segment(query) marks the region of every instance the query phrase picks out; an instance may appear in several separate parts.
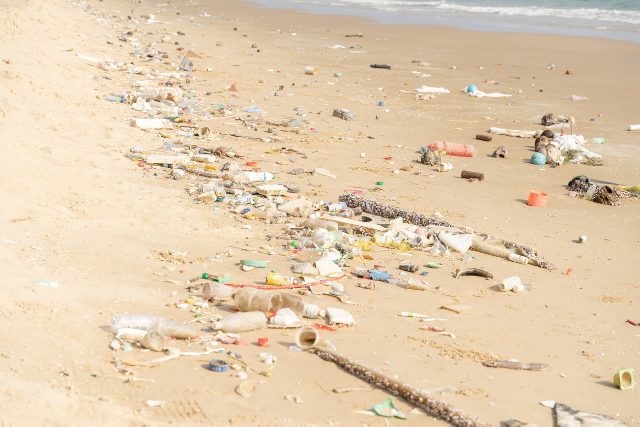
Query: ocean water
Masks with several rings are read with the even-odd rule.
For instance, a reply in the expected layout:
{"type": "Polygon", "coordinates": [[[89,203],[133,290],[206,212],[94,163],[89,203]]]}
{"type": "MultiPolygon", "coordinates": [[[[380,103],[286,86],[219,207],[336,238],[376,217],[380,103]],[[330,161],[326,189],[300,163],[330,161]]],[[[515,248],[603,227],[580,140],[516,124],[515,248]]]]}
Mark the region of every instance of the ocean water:
{"type": "Polygon", "coordinates": [[[640,43],[640,0],[255,0],[265,6],[294,8],[316,13],[366,16],[385,23],[393,23],[445,25],[474,30],[546,33],[557,34],[591,36],[624,40],[640,43]]]}

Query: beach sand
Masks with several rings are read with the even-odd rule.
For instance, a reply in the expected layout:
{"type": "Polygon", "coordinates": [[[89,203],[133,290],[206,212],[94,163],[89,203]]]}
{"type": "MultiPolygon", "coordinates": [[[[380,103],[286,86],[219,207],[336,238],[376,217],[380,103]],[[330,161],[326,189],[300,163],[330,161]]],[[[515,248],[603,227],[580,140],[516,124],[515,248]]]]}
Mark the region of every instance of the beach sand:
{"type": "MultiPolygon", "coordinates": [[[[245,258],[269,259],[271,267],[287,273],[291,262],[279,238],[284,226],[245,219],[221,206],[194,203],[184,189],[193,178],[174,180],[161,168],[143,168],[124,156],[132,146],[157,149],[165,140],[156,132],[145,132],[128,125],[135,113],[126,105],[104,101],[104,95],[125,90],[144,76],[102,70],[78,58],[77,53],[169,70],[169,65],[147,63],[131,55],[132,46],[117,37],[134,27],[142,48],[152,41],[176,63],[189,48],[198,54],[192,79],[183,85],[209,105],[223,104],[243,117],[242,109],[254,103],[264,109],[263,119],[277,122],[295,117],[309,122],[298,131],[285,128],[252,130],[230,116],[197,122],[211,129],[211,144],[230,146],[245,157],[315,201],[335,201],[339,195],[356,189],[377,200],[428,215],[439,212],[447,221],[532,247],[558,267],[552,271],[474,253],[470,262],[458,254],[444,259],[419,251],[375,250],[374,261],[350,263],[354,267],[378,264],[397,275],[400,262],[443,262],[444,268],[429,270],[430,291],[412,291],[379,282],[375,291],[356,287],[357,279],[343,280],[354,305],[344,305],[329,296],[305,296],[305,301],[347,309],[355,316],[355,326],[323,334],[344,354],[421,389],[448,388],[436,397],[493,426],[511,417],[542,426],[552,424],[551,410],[537,402],[552,399],[577,409],[614,416],[631,426],[640,423],[637,390],[623,392],[612,386],[612,376],[619,368],[637,368],[640,329],[624,322],[638,317],[640,225],[640,200],[630,198],[615,208],[569,196],[565,184],[577,174],[620,185],[640,183],[640,134],[624,130],[640,120],[637,96],[640,91],[640,45],[608,40],[525,34],[469,32],[450,28],[382,25],[356,17],[320,16],[255,6],[234,1],[164,2],[87,1],[84,6],[59,0],[1,3],[0,112],[4,151],[1,173],[0,298],[0,425],[368,425],[445,425],[397,399],[408,420],[386,419],[361,414],[389,396],[381,390],[333,393],[335,387],[359,387],[365,383],[311,354],[288,351],[295,333],[290,330],[264,330],[242,334],[243,345],[224,346],[261,371],[256,338],[267,335],[277,360],[269,377],[250,374],[257,387],[249,399],[233,392],[242,379],[202,368],[212,356],[183,357],[152,368],[131,368],[141,381],[130,381],[114,368],[113,359],[152,359],[151,353],[111,351],[111,315],[124,312],[160,315],[186,322],[194,315],[174,305],[187,297],[186,281],[204,272],[229,273],[236,282],[263,281],[264,269],[243,273],[236,263],[245,258]],[[607,138],[607,144],[587,146],[604,156],[604,167],[568,164],[555,168],[531,165],[534,140],[495,136],[490,143],[473,139],[491,127],[538,130],[539,117],[548,112],[574,115],[578,135],[607,138]],[[474,158],[446,157],[455,167],[445,174],[415,162],[418,148],[439,140],[475,145],[474,158]],[[528,293],[495,292],[492,282],[476,277],[452,278],[456,268],[484,267],[499,281],[514,274],[533,287],[528,293]],[[540,372],[487,368],[481,362],[498,357],[550,365],[540,372]],[[403,310],[449,319],[436,324],[455,334],[455,339],[420,329],[419,320],[397,316],[403,310]],[[418,101],[412,91],[423,85],[447,87],[452,93],[418,101]],[[511,93],[511,98],[471,98],[461,91],[471,82],[484,91],[511,93]],[[532,188],[550,193],[547,208],[530,208],[525,202],[532,188]],[[286,174],[293,168],[326,168],[338,177],[286,174]],[[187,263],[161,261],[157,251],[187,251],[187,263]],[[358,119],[346,122],[331,116],[334,108],[349,108],[358,119]],[[486,180],[474,183],[459,178],[462,170],[484,172],[486,180]],[[469,305],[470,311],[458,315],[438,308],[453,303],[469,305]],[[489,156],[500,144],[509,148],[508,160],[489,156]],[[257,252],[262,245],[270,245],[278,255],[257,252]],[[391,70],[369,68],[372,63],[392,64],[391,70]],[[147,400],[165,401],[162,407],[147,407],[147,400]],[[574,94],[589,98],[578,103],[567,99],[574,94]],[[305,75],[307,65],[318,68],[317,75],[305,75]],[[584,245],[574,242],[581,233],[589,237],[584,245]],[[36,283],[57,280],[57,289],[36,283]],[[301,404],[284,398],[300,395],[301,404]],[[150,13],[158,23],[144,23],[150,13]]],[[[231,309],[225,304],[217,308],[223,316],[231,309]]]]}

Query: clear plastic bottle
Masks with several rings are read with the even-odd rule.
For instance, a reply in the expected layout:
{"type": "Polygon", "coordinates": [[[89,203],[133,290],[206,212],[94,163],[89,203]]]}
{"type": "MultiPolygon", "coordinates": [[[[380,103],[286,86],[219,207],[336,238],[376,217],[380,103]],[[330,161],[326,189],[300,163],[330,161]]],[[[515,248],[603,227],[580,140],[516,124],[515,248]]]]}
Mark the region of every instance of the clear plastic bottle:
{"type": "Polygon", "coordinates": [[[237,333],[250,331],[264,328],[267,323],[267,319],[264,313],[257,311],[255,312],[241,312],[230,314],[221,320],[216,322],[214,327],[216,330],[220,330],[227,333],[237,333]]]}
{"type": "Polygon", "coordinates": [[[112,327],[114,331],[124,328],[129,328],[150,331],[155,330],[166,336],[172,336],[176,338],[183,339],[194,338],[200,335],[200,331],[172,320],[158,316],[139,314],[126,314],[124,315],[117,315],[112,317],[112,327]]]}

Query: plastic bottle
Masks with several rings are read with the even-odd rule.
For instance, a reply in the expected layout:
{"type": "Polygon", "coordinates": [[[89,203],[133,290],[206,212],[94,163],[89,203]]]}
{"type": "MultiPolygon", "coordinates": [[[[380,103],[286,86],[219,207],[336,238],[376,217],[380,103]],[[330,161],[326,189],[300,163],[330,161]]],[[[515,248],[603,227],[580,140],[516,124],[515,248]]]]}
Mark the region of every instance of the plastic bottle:
{"type": "Polygon", "coordinates": [[[466,157],[473,157],[475,154],[475,150],[474,146],[465,144],[452,143],[443,141],[436,141],[429,145],[429,147],[436,150],[440,152],[445,151],[447,155],[466,157]]]}
{"type": "Polygon", "coordinates": [[[322,228],[330,231],[334,231],[338,229],[338,224],[332,221],[315,218],[310,218],[302,222],[301,226],[306,228],[315,229],[322,228]]]}
{"type": "Polygon", "coordinates": [[[270,286],[286,286],[294,284],[294,279],[272,271],[267,273],[266,284],[270,286]]]}
{"type": "Polygon", "coordinates": [[[200,331],[169,319],[158,316],[139,314],[113,315],[112,322],[112,327],[114,331],[124,328],[142,329],[148,331],[154,330],[166,336],[172,336],[181,339],[194,338],[200,336],[200,331]]]}
{"type": "Polygon", "coordinates": [[[233,299],[239,311],[246,312],[259,311],[266,314],[272,313],[284,308],[289,308],[298,316],[302,316],[304,309],[304,302],[300,296],[282,292],[263,291],[251,288],[244,288],[233,294],[233,299]]]}
{"type": "Polygon", "coordinates": [[[123,96],[115,95],[106,95],[104,99],[109,102],[122,103],[124,102],[124,98],[123,96]]]}
{"type": "Polygon", "coordinates": [[[159,129],[172,128],[173,126],[172,122],[166,119],[142,118],[138,119],[131,120],[131,125],[141,129],[159,129]]]}
{"type": "Polygon", "coordinates": [[[264,313],[257,311],[252,312],[244,312],[234,313],[227,316],[214,324],[214,329],[222,331],[226,333],[237,333],[250,331],[264,328],[267,323],[267,319],[264,313]]]}

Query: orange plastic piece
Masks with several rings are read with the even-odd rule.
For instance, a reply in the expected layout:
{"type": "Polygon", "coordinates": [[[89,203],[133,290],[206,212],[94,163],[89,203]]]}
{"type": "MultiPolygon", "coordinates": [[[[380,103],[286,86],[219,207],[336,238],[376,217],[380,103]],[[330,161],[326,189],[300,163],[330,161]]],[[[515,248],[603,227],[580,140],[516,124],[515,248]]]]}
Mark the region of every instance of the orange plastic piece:
{"type": "Polygon", "coordinates": [[[529,194],[527,204],[530,206],[541,207],[545,207],[547,203],[548,197],[548,193],[540,191],[532,190],[529,194]]]}
{"type": "Polygon", "coordinates": [[[436,141],[429,145],[429,148],[435,149],[440,152],[445,151],[447,155],[465,157],[473,157],[475,154],[475,150],[474,146],[465,144],[452,143],[443,141],[436,141]]]}

